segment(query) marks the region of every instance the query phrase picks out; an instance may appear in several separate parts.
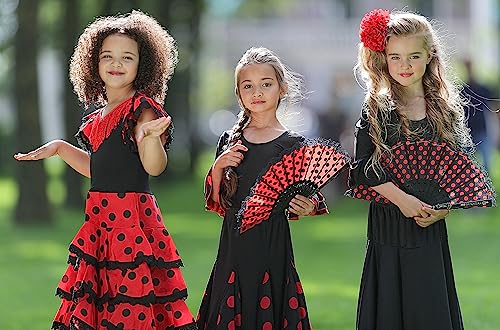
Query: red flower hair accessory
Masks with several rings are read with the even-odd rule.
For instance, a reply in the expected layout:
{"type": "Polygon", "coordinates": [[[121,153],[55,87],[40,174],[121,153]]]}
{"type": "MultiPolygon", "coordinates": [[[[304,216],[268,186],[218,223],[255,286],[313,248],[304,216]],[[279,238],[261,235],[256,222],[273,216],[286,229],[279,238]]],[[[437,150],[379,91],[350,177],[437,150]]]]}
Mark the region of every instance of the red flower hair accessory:
{"type": "Polygon", "coordinates": [[[387,34],[387,29],[388,23],[390,19],[390,12],[386,10],[381,9],[377,9],[371,11],[366,14],[361,21],[359,35],[364,47],[366,47],[374,51],[384,51],[385,47],[385,41],[387,34]]]}

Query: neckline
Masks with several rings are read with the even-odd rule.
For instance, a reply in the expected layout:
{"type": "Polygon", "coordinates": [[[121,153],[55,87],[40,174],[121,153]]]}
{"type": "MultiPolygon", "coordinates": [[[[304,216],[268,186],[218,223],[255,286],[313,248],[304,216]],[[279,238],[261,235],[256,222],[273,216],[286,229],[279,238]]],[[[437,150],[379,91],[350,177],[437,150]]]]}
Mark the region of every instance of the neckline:
{"type": "Polygon", "coordinates": [[[277,140],[283,136],[289,131],[286,130],[283,132],[278,136],[268,141],[264,142],[257,143],[249,141],[244,135],[243,132],[241,136],[243,140],[252,145],[262,145],[271,143],[277,140]]]}
{"type": "Polygon", "coordinates": [[[418,123],[419,122],[425,121],[427,118],[427,116],[424,116],[423,118],[415,120],[409,119],[410,122],[418,123]]]}
{"type": "Polygon", "coordinates": [[[125,103],[130,101],[132,99],[137,95],[137,93],[136,91],[133,95],[125,99],[114,107],[113,109],[104,115],[103,116],[103,112],[106,107],[106,106],[100,109],[99,114],[100,119],[103,120],[111,114],[117,109],[122,107],[125,103]]]}

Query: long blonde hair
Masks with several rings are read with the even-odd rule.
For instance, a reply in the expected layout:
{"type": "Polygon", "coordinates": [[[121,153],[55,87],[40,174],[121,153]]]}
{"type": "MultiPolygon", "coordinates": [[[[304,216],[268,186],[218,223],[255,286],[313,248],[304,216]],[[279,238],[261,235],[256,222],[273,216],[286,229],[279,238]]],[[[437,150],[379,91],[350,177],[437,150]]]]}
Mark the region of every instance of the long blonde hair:
{"type": "MultiPolygon", "coordinates": [[[[431,57],[422,79],[426,109],[426,116],[436,138],[445,142],[456,148],[466,149],[474,146],[465,122],[464,109],[464,101],[460,96],[460,88],[449,75],[447,64],[447,58],[442,44],[433,25],[423,16],[409,12],[401,11],[391,12],[387,28],[385,43],[392,37],[422,36],[425,49],[431,57]]],[[[410,120],[398,110],[405,105],[405,88],[394,80],[389,73],[385,52],[374,51],[359,43],[358,61],[354,69],[356,76],[360,75],[366,86],[366,93],[363,111],[370,125],[369,134],[375,146],[374,152],[366,166],[365,171],[372,168],[378,176],[381,170],[380,159],[382,154],[389,151],[389,147],[384,140],[384,128],[390,124],[390,118],[395,110],[400,119],[395,128],[407,137],[417,136],[418,132],[412,131],[410,127],[410,120]]]]}
{"type": "MultiPolygon", "coordinates": [[[[268,64],[272,66],[276,75],[277,81],[281,90],[287,92],[279,99],[278,106],[285,104],[287,106],[297,104],[305,98],[304,84],[302,76],[294,72],[280,60],[278,56],[269,49],[262,47],[252,47],[245,52],[239,61],[235,69],[234,77],[235,81],[235,92],[241,110],[238,115],[238,119],[229,132],[229,136],[224,144],[223,151],[237,143],[241,138],[244,130],[251,121],[251,114],[249,110],[245,108],[240,96],[238,83],[240,70],[246,66],[252,64],[268,64]]],[[[229,167],[224,170],[223,179],[221,185],[221,205],[226,208],[231,206],[230,200],[237,190],[238,182],[238,176],[233,168],[229,167]]]]}

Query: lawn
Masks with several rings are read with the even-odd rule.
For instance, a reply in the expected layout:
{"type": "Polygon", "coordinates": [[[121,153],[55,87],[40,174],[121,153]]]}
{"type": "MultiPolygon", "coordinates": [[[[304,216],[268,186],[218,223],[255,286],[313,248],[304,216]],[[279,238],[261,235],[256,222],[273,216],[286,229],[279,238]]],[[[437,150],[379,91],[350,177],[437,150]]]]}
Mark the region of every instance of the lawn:
{"type": "MultiPolygon", "coordinates": [[[[54,296],[55,288],[66,266],[68,244],[82,222],[82,212],[58,208],[56,224],[51,228],[13,227],[10,217],[13,203],[14,184],[8,179],[0,180],[0,194],[5,197],[0,200],[0,329],[5,330],[27,329],[34,330],[48,329],[60,299],[54,296]]],[[[312,323],[316,330],[354,329],[357,295],[365,245],[367,203],[340,198],[336,203],[329,203],[332,213],[327,216],[308,218],[291,224],[297,265],[306,295],[312,323]]],[[[454,212],[448,221],[448,226],[456,280],[466,329],[498,329],[500,322],[500,262],[500,209],[472,210],[454,212]]],[[[190,292],[188,303],[195,315],[216,254],[221,220],[214,214],[205,212],[203,208],[202,186],[199,179],[192,182],[178,183],[165,187],[154,186],[166,223],[174,238],[185,263],[184,273],[190,292]]]]}

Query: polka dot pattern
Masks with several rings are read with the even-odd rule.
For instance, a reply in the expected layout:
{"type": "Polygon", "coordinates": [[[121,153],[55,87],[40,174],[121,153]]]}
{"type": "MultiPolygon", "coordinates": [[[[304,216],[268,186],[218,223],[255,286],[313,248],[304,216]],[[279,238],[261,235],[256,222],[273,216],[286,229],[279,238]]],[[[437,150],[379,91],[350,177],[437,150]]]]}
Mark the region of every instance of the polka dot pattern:
{"type": "Polygon", "coordinates": [[[184,300],[186,296],[186,285],[179,267],[181,262],[173,240],[164,226],[162,217],[154,196],[148,194],[126,193],[121,194],[111,193],[89,192],[86,204],[86,214],[90,216],[77,233],[70,246],[69,265],[58,286],[58,292],[63,300],[53,323],[66,326],[80,324],[95,328],[110,327],[114,329],[164,329],[186,325],[194,326],[194,320],[184,300]],[[147,303],[136,303],[136,301],[151,301],[153,308],[147,303]],[[166,303],[154,303],[155,299],[161,299],[166,303]],[[95,320],[99,320],[99,324],[95,324],[95,320]]]}
{"type": "Polygon", "coordinates": [[[242,233],[267,220],[276,207],[285,208],[280,204],[287,205],[290,199],[298,193],[310,196],[305,193],[311,190],[312,194],[321,188],[345,168],[349,161],[347,154],[341,150],[339,145],[318,141],[314,143],[306,144],[282,156],[280,160],[274,163],[258,178],[256,183],[252,188],[252,193],[244,202],[238,214],[239,220],[241,224],[240,231],[242,233]]]}
{"type": "MultiPolygon", "coordinates": [[[[432,205],[437,209],[450,208],[488,207],[495,205],[495,197],[487,176],[466,153],[455,151],[444,143],[422,140],[412,142],[408,141],[401,142],[392,147],[392,157],[386,154],[382,156],[381,163],[390,177],[392,182],[405,191],[432,205]]],[[[362,185],[353,188],[346,193],[350,197],[387,204],[391,202],[370,188],[362,185]]]]}

